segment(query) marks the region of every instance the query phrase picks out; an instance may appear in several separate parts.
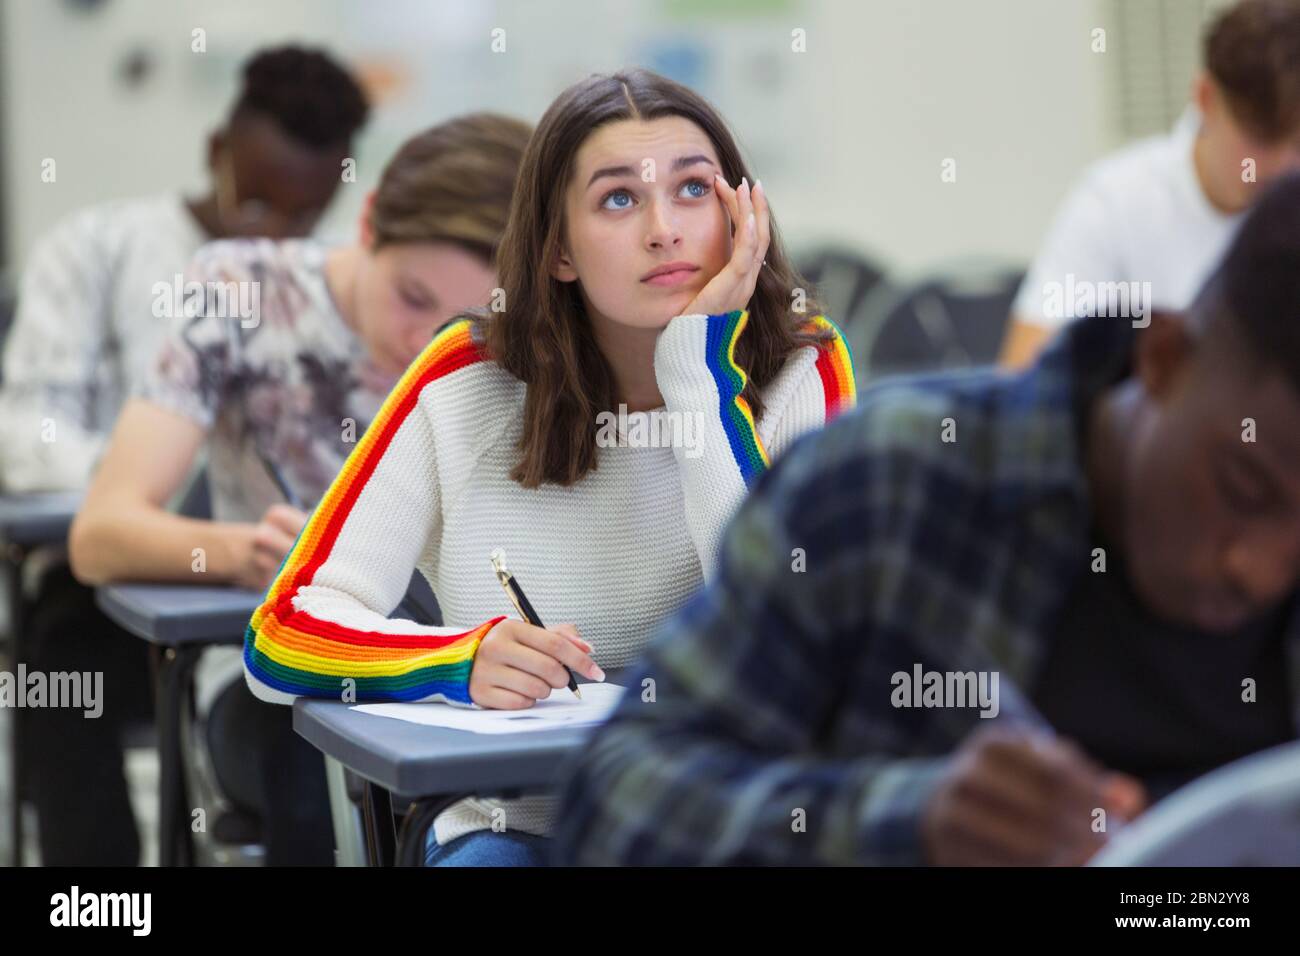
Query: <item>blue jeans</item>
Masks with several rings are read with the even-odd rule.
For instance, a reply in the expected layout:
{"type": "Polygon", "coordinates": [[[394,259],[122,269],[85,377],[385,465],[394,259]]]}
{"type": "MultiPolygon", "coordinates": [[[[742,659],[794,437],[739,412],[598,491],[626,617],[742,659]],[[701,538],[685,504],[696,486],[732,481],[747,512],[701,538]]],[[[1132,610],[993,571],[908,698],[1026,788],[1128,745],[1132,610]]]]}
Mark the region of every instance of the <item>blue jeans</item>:
{"type": "Polygon", "coordinates": [[[519,866],[547,866],[550,850],[549,838],[516,831],[497,832],[489,829],[471,832],[439,846],[431,828],[426,846],[426,866],[510,867],[519,866]]]}

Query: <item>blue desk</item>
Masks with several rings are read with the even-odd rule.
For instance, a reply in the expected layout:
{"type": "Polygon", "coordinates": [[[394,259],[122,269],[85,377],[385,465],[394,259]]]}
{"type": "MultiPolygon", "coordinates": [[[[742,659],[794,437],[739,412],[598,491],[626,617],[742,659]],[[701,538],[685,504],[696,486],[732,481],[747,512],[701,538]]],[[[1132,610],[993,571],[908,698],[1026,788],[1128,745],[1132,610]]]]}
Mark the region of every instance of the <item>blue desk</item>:
{"type": "MultiPolygon", "coordinates": [[[[193,843],[187,815],[184,739],[189,689],[195,665],[203,650],[214,645],[241,645],[249,619],[265,597],[263,592],[224,587],[169,584],[122,584],[103,586],[96,591],[96,602],[110,619],[160,650],[157,711],[160,769],[160,862],[164,865],[187,865],[193,862],[193,843]]],[[[433,624],[441,622],[438,605],[423,576],[415,571],[403,602],[393,615],[433,624]]]]}
{"type": "MultiPolygon", "coordinates": [[[[298,699],[294,708],[294,729],[325,754],[365,781],[362,806],[369,862],[373,865],[423,866],[425,842],[434,820],[442,810],[466,796],[488,793],[503,795],[552,787],[559,782],[566,761],[582,747],[595,727],[567,728],[518,734],[489,735],[421,725],[359,712],[342,702],[298,699]],[[399,833],[392,825],[392,802],[410,803],[399,833]]],[[[611,674],[609,680],[617,682],[620,675],[611,674]]]]}
{"type": "Polygon", "coordinates": [[[193,671],[203,650],[216,645],[239,645],[250,617],[262,600],[263,593],[226,587],[159,584],[106,585],[96,590],[96,603],[111,620],[161,650],[158,671],[157,721],[160,771],[159,790],[160,863],[166,866],[191,865],[195,857],[189,824],[183,744],[193,671]]]}
{"type": "Polygon", "coordinates": [[[262,592],[225,587],[160,584],[117,584],[97,588],[96,603],[114,621],[137,636],[153,644],[173,648],[191,644],[240,644],[249,620],[264,596],[262,592]]]}
{"type": "Polygon", "coordinates": [[[81,492],[43,492],[20,495],[0,495],[0,541],[8,547],[17,546],[28,550],[40,546],[61,543],[66,540],[69,528],[82,499],[81,492]]]}
{"type": "MultiPolygon", "coordinates": [[[[63,544],[81,500],[80,492],[51,492],[0,496],[0,569],[7,592],[13,597],[10,612],[10,645],[14,666],[26,659],[27,651],[23,644],[24,629],[30,608],[22,587],[24,568],[29,555],[38,548],[63,544]]],[[[10,825],[13,844],[13,866],[22,866],[22,806],[25,793],[25,768],[23,763],[20,725],[22,710],[15,707],[11,714],[11,777],[13,788],[10,825]]]]}

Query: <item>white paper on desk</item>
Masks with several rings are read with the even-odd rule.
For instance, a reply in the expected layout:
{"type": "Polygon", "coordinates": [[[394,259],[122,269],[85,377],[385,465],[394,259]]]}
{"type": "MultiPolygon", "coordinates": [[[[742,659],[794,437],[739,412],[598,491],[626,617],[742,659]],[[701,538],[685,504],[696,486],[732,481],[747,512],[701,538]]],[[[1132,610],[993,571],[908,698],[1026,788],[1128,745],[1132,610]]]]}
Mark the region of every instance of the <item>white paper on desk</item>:
{"type": "Polygon", "coordinates": [[[599,723],[609,716],[625,689],[618,685],[599,683],[579,684],[582,697],[579,701],[567,688],[554,689],[549,697],[538,701],[527,710],[478,710],[451,706],[441,703],[382,703],[354,705],[351,709],[365,713],[392,718],[418,724],[463,730],[485,734],[503,734],[546,730],[561,726],[579,726],[599,723]]]}

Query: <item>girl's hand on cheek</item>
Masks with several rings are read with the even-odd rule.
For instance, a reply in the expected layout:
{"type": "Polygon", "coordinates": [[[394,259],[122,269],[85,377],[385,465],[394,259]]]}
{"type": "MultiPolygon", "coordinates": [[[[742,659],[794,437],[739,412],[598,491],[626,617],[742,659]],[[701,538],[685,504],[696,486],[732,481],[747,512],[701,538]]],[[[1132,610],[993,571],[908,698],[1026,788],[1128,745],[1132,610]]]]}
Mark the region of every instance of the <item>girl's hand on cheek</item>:
{"type": "Polygon", "coordinates": [[[719,200],[727,211],[735,230],[731,259],[681,313],[714,315],[746,309],[753,295],[769,244],[770,224],[768,205],[761,183],[756,183],[752,190],[744,178],[739,188],[734,191],[720,174],[715,174],[714,184],[719,200]]]}

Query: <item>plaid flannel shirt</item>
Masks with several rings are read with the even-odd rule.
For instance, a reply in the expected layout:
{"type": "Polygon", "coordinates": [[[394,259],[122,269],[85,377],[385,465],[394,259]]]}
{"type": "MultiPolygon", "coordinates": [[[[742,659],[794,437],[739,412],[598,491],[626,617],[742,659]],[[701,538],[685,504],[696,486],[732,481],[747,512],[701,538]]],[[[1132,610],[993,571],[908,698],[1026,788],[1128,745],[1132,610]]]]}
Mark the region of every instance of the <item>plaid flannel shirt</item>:
{"type": "MultiPolygon", "coordinates": [[[[982,722],[975,708],[892,706],[892,674],[914,670],[998,672],[1001,720],[1041,721],[1027,701],[1070,590],[1092,561],[1091,508],[1079,446],[1083,414],[1092,396],[1127,372],[1134,334],[1127,322],[1099,317],[1073,323],[1033,368],[1015,376],[980,370],[885,381],[863,393],[858,409],[799,442],[759,481],[727,531],[717,577],[666,625],[629,681],[627,698],[580,756],[565,785],[556,845],[560,862],[592,864],[918,864],[924,862],[919,817],[955,747],[982,722]]],[[[1286,657],[1292,698],[1300,693],[1300,613],[1287,623],[1286,657]]]]}

